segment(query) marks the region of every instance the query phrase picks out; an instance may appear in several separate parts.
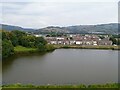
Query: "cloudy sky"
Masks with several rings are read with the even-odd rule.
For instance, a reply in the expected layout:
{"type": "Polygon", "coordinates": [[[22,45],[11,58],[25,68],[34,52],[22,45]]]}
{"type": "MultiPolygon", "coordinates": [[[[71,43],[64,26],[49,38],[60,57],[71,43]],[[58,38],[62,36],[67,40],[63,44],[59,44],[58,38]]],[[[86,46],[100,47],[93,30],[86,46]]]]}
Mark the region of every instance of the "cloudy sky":
{"type": "Polygon", "coordinates": [[[39,28],[49,26],[61,26],[80,25],[93,24],[112,23],[117,23],[118,19],[118,0],[100,0],[102,1],[96,0],[89,0],[89,3],[88,0],[37,0],[39,1],[35,0],[5,0],[0,2],[0,23],[14,25],[31,28],[39,28]]]}

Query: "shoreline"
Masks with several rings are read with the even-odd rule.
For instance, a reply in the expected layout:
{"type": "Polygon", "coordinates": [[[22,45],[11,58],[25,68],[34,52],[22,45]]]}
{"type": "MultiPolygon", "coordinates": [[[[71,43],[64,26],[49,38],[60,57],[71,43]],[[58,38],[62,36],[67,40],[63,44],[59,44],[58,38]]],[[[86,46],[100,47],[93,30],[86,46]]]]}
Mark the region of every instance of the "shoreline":
{"type": "Polygon", "coordinates": [[[63,49],[91,49],[104,50],[120,50],[120,46],[114,46],[112,45],[113,46],[108,46],[102,45],[104,46],[100,45],[102,46],[95,46],[91,45],[93,46],[87,45],[55,45],[53,46],[57,49],[65,48],[63,49]]]}
{"type": "Polygon", "coordinates": [[[99,88],[97,89],[102,88],[117,88],[115,89],[119,88],[119,83],[112,83],[98,84],[93,84],[87,85],[83,84],[77,85],[49,85],[51,84],[45,85],[38,85],[28,84],[24,84],[26,85],[19,83],[15,83],[17,84],[9,84],[0,86],[4,89],[9,88],[17,88],[15,89],[19,88],[17,89],[24,88],[34,89],[32,88],[37,89],[35,88],[40,89],[44,88],[42,89],[49,88],[62,88],[60,89],[65,88],[69,88],[67,89],[72,88],[87,88],[85,89],[94,88],[99,88]]]}
{"type": "MultiPolygon", "coordinates": [[[[1,87],[4,89],[2,90],[7,89],[11,89],[16,88],[14,89],[19,89],[24,88],[22,89],[26,88],[27,89],[28,87],[29,90],[32,89],[48,89],[50,88],[53,89],[51,88],[55,89],[53,88],[60,89],[67,88],[65,89],[69,88],[67,89],[72,88],[84,88],[88,89],[91,88],[95,88],[93,89],[98,88],[98,89],[101,88],[118,88],[119,87],[119,83],[113,83],[115,82],[111,83],[99,84],[93,84],[87,85],[83,84],[77,85],[70,85],[72,84],[68,85],[54,85],[50,84],[46,85],[39,85],[25,84],[15,83],[17,84],[8,84],[4,85],[4,83],[1,87]]],[[[21,54],[25,55],[25,53],[29,53],[27,54],[34,53],[45,53],[43,52],[38,52],[38,51],[36,48],[34,52],[30,52],[33,50],[29,48],[26,48],[26,52],[24,48],[23,52],[22,49],[20,52],[19,49],[17,54],[21,55],[21,54]]],[[[63,49],[64,48],[67,49],[71,49],[71,47],[74,49],[81,49],[81,48],[77,48],[79,47],[77,46],[73,48],[73,46],[69,47],[68,47],[64,45],[63,49]]],[[[60,48],[55,48],[55,50],[58,49],[62,49],[62,46],[59,47],[60,48]]],[[[109,48],[105,49],[99,49],[102,50],[113,50],[111,49],[107,49],[109,48]]],[[[91,48],[86,48],[89,49],[91,48]]],[[[57,47],[59,46],[55,46],[57,47]]],[[[83,49],[84,49],[83,47],[82,50],[83,49]]],[[[96,50],[98,50],[97,48],[96,50]]]]}
{"type": "Polygon", "coordinates": [[[15,50],[14,54],[20,54],[29,53],[27,54],[32,53],[43,53],[53,51],[57,49],[91,49],[96,50],[94,49],[99,50],[120,50],[119,46],[94,46],[86,45],[82,46],[74,45],[53,45],[54,47],[54,49],[47,51],[41,52],[36,48],[29,48],[21,47],[20,45],[20,48],[16,48],[15,46],[14,50],[15,50]]]}
{"type": "MultiPolygon", "coordinates": [[[[47,51],[41,52],[36,48],[28,48],[20,46],[14,47],[14,54],[11,55],[11,56],[7,57],[8,58],[12,56],[14,55],[24,55],[28,54],[39,53],[40,54],[49,52],[53,51],[57,49],[85,49],[98,50],[112,50],[119,51],[120,50],[120,46],[112,46],[114,45],[110,46],[94,46],[86,45],[82,46],[78,45],[53,45],[54,47],[55,48],[47,51]]],[[[6,58],[3,58],[3,60],[6,59],[6,58]]]]}

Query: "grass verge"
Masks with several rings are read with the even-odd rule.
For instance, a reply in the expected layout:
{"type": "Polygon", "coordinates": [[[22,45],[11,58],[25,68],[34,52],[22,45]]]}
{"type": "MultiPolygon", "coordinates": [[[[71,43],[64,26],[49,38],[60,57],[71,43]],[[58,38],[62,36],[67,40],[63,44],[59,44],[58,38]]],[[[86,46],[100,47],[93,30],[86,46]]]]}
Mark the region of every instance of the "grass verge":
{"type": "Polygon", "coordinates": [[[119,86],[120,85],[116,83],[112,83],[100,84],[89,85],[87,86],[82,84],[80,85],[43,85],[41,86],[37,85],[39,86],[30,84],[26,85],[23,85],[19,83],[16,84],[6,85],[1,86],[3,87],[1,88],[118,88],[119,86]]]}
{"type": "Polygon", "coordinates": [[[15,53],[24,52],[37,52],[39,50],[36,48],[29,48],[21,46],[18,46],[14,47],[14,49],[15,53]]]}
{"type": "Polygon", "coordinates": [[[90,45],[54,45],[54,47],[59,49],[60,48],[69,48],[82,49],[98,49],[111,50],[120,50],[120,46],[106,45],[98,45],[100,46],[96,45],[98,46],[90,45]]]}

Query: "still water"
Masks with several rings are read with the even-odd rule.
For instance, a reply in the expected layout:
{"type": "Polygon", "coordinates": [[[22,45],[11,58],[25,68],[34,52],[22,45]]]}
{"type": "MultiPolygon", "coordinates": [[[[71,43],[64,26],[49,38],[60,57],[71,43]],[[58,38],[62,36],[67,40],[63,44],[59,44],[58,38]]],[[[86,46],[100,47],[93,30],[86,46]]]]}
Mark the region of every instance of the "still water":
{"type": "Polygon", "coordinates": [[[15,55],[2,62],[3,70],[2,72],[3,82],[5,84],[19,83],[28,84],[44,85],[49,84],[87,84],[101,84],[109,82],[117,82],[118,80],[118,51],[108,50],[98,50],[80,49],[58,49],[52,52],[40,54],[19,55],[15,55]]]}

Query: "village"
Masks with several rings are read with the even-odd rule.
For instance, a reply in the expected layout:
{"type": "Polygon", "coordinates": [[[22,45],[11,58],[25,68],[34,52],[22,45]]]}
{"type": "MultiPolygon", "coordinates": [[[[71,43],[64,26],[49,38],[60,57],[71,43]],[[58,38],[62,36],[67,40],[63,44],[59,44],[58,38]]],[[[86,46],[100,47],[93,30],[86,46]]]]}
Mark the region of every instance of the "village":
{"type": "MultiPolygon", "coordinates": [[[[72,34],[65,36],[54,37],[46,36],[42,36],[47,40],[48,44],[59,45],[59,44],[64,45],[112,45],[112,41],[109,40],[109,36],[107,35],[103,37],[105,38],[101,38],[97,35],[92,35],[88,34],[84,35],[78,34],[72,34]]],[[[34,35],[37,37],[39,37],[39,35],[34,35]]]]}

